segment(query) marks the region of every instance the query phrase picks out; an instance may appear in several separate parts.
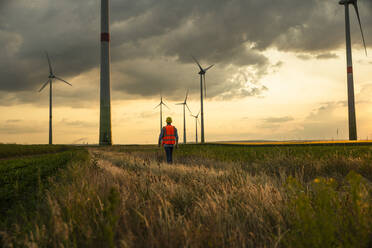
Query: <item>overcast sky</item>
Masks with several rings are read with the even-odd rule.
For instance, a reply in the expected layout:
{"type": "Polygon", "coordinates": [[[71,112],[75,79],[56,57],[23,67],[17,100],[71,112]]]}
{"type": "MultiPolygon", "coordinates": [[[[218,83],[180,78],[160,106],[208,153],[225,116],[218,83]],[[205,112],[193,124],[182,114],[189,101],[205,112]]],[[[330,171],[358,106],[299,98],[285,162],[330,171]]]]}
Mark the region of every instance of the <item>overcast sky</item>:
{"type": "MultiPolygon", "coordinates": [[[[337,0],[160,0],[111,0],[111,57],[113,125],[113,140],[117,143],[155,143],[158,130],[158,110],[154,109],[161,91],[171,109],[166,114],[174,116],[175,124],[182,130],[181,108],[173,104],[181,101],[187,89],[190,89],[190,106],[195,113],[199,112],[200,101],[198,70],[190,55],[197,57],[204,66],[216,64],[207,74],[206,131],[206,140],[257,139],[303,139],[336,138],[336,129],[340,129],[338,139],[347,137],[344,7],[339,5],[337,0]],[[220,126],[230,126],[222,131],[220,126]]],[[[48,91],[37,92],[48,77],[48,67],[44,51],[48,51],[56,74],[72,83],[73,87],[58,82],[54,88],[54,118],[55,140],[60,143],[97,142],[98,136],[99,67],[100,51],[100,0],[0,0],[0,109],[2,114],[0,118],[0,142],[43,143],[47,142],[48,126],[48,91]]],[[[359,135],[364,138],[372,134],[369,128],[371,108],[372,84],[371,76],[372,58],[365,56],[354,10],[351,10],[351,21],[359,135]]],[[[372,53],[372,0],[358,0],[368,50],[372,53]]],[[[194,140],[195,122],[189,117],[188,124],[188,140],[194,140]]]]}

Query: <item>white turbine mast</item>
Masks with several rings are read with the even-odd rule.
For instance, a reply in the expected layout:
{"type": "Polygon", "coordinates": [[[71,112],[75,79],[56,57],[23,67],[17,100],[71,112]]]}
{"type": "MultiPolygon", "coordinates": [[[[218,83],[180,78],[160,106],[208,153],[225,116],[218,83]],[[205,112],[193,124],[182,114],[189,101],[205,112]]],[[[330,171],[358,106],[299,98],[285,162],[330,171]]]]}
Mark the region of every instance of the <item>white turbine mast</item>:
{"type": "Polygon", "coordinates": [[[169,108],[163,101],[162,95],[161,94],[160,102],[154,109],[158,107],[160,107],[160,133],[162,129],[162,123],[163,125],[162,120],[162,107],[163,105],[169,109],[169,108]]]}
{"type": "Polygon", "coordinates": [[[52,88],[53,80],[58,80],[67,84],[71,86],[72,86],[70,83],[59,77],[54,74],[51,62],[49,56],[47,52],[45,52],[46,54],[47,59],[49,67],[49,74],[47,82],[43,84],[39,91],[40,92],[49,84],[50,89],[49,90],[49,145],[52,145],[53,143],[52,124],[52,88]]]}
{"type": "Polygon", "coordinates": [[[204,97],[206,97],[206,84],[205,75],[208,70],[214,66],[214,64],[213,64],[206,68],[203,68],[198,61],[193,55],[192,57],[198,66],[200,70],[198,73],[200,76],[200,83],[201,101],[201,143],[205,143],[204,126],[204,118],[203,99],[203,88],[204,90],[204,97]],[[203,79],[204,81],[204,88],[203,85],[203,79]]]}
{"type": "Polygon", "coordinates": [[[185,145],[187,141],[186,140],[186,120],[185,109],[186,107],[191,114],[191,111],[188,106],[187,103],[188,96],[189,92],[189,90],[187,90],[185,100],[184,98],[184,102],[175,104],[178,105],[183,105],[183,122],[184,128],[183,137],[184,143],[185,145]]]}

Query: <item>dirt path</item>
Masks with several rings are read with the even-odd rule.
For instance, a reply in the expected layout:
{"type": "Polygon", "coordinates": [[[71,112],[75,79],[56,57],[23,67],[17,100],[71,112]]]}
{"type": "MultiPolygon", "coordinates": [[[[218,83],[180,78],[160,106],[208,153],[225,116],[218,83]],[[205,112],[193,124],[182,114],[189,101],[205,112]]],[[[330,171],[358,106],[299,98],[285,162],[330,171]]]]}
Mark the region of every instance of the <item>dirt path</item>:
{"type": "Polygon", "coordinates": [[[117,176],[123,174],[124,170],[112,164],[109,160],[102,158],[103,157],[102,154],[104,155],[108,153],[99,149],[91,148],[88,149],[90,155],[93,160],[95,160],[99,168],[103,169],[108,172],[112,174],[113,176],[117,176]]]}

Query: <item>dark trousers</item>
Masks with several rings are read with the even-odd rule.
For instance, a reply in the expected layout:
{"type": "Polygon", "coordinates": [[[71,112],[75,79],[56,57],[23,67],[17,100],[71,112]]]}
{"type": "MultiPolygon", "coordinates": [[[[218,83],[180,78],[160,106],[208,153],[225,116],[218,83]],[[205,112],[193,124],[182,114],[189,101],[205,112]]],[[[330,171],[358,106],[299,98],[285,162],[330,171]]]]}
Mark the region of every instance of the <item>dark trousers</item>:
{"type": "Polygon", "coordinates": [[[167,163],[171,164],[173,161],[172,159],[173,147],[164,147],[166,154],[167,163]]]}

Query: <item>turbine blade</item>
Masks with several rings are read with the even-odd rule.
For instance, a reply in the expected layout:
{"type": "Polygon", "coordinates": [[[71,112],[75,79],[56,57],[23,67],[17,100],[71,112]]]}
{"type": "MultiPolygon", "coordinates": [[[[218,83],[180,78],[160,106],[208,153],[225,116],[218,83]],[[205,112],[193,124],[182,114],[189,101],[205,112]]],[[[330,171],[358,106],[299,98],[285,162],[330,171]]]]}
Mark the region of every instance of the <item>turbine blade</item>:
{"type": "Polygon", "coordinates": [[[212,65],[208,67],[205,69],[204,70],[205,72],[214,66],[214,64],[212,64],[212,65]]]}
{"type": "Polygon", "coordinates": [[[188,102],[187,101],[188,95],[189,93],[189,89],[187,89],[187,91],[184,103],[188,102]]]}
{"type": "Polygon", "coordinates": [[[61,81],[71,86],[73,85],[64,80],[56,76],[55,77],[56,79],[61,81]]]}
{"type": "Polygon", "coordinates": [[[39,91],[40,92],[45,88],[50,81],[50,79],[47,79],[49,80],[45,83],[43,85],[39,91]]]}
{"type": "Polygon", "coordinates": [[[363,31],[361,23],[360,18],[358,7],[356,0],[353,4],[354,7],[356,12],[360,28],[363,41],[363,43],[365,50],[366,56],[368,56],[367,54],[367,50],[365,40],[363,31]]]}
{"type": "Polygon", "coordinates": [[[191,115],[191,113],[192,113],[190,109],[187,104],[188,103],[185,104],[191,115]]]}
{"type": "Polygon", "coordinates": [[[156,106],[153,108],[155,109],[161,105],[161,103],[156,106]]]}
{"type": "Polygon", "coordinates": [[[165,103],[161,103],[168,108],[169,109],[170,109],[165,103]]]}
{"type": "Polygon", "coordinates": [[[53,74],[51,62],[49,56],[47,52],[45,51],[48,62],[50,74],[51,76],[53,74]]]}
{"type": "Polygon", "coordinates": [[[203,74],[204,82],[204,95],[206,98],[206,83],[205,74],[203,74]]]}
{"type": "Polygon", "coordinates": [[[197,64],[199,67],[202,72],[203,70],[203,69],[197,59],[192,55],[191,56],[197,64]]]}

